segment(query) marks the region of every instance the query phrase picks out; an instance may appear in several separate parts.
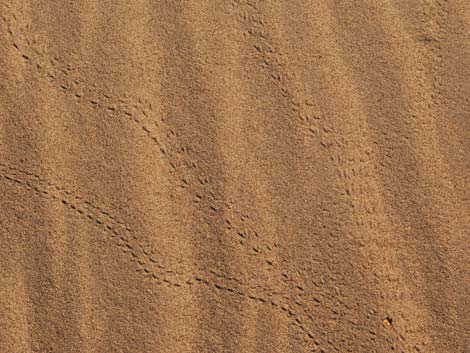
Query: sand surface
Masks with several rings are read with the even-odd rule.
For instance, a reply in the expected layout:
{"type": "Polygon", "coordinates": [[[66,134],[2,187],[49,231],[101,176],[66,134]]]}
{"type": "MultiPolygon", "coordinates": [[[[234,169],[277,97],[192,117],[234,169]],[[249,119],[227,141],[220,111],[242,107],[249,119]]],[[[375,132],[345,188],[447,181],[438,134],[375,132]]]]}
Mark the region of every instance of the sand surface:
{"type": "Polygon", "coordinates": [[[80,1],[0,0],[0,353],[133,352],[237,352],[470,353],[470,3],[466,0],[286,0],[84,0],[80,1]]]}

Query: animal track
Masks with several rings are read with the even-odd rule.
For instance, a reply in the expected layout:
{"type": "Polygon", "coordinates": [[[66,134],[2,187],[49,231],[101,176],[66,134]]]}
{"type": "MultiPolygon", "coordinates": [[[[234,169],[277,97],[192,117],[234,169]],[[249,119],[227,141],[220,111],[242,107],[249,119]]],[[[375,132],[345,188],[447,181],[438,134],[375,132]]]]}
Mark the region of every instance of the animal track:
{"type": "MultiPolygon", "coordinates": [[[[374,236],[383,225],[380,216],[384,211],[379,203],[371,196],[380,194],[377,183],[374,179],[376,168],[373,151],[370,147],[346,141],[325,118],[322,112],[315,108],[316,104],[307,93],[296,88],[294,74],[288,71],[288,67],[282,60],[282,54],[276,46],[268,29],[270,20],[266,19],[259,8],[262,2],[247,0],[236,0],[231,2],[231,6],[238,17],[243,30],[243,35],[257,56],[260,65],[276,86],[297,117],[297,123],[305,130],[305,135],[318,142],[328,155],[337,171],[338,177],[347,205],[350,209],[358,229],[369,230],[368,232],[361,231],[356,240],[361,246],[373,244],[378,241],[374,236]]],[[[403,345],[403,337],[398,337],[398,344],[403,345]]],[[[330,341],[330,350],[336,349],[330,341]]],[[[344,304],[347,311],[352,310],[344,304]]]]}
{"type": "MultiPolygon", "coordinates": [[[[235,239],[251,254],[265,261],[269,261],[269,254],[278,244],[267,244],[255,229],[247,214],[237,209],[234,202],[226,201],[215,191],[211,182],[196,163],[195,153],[190,148],[179,145],[176,132],[161,119],[155,120],[151,102],[138,98],[116,97],[85,82],[75,74],[76,69],[66,64],[56,54],[49,60],[47,55],[34,47],[22,32],[21,26],[4,16],[4,22],[9,23],[9,37],[13,46],[26,63],[34,67],[38,74],[59,90],[74,97],[79,102],[109,115],[127,119],[140,127],[158,148],[161,154],[168,162],[172,173],[178,178],[181,188],[190,189],[194,197],[193,201],[201,204],[203,209],[216,214],[224,223],[235,239]]],[[[250,38],[254,49],[260,57],[260,62],[291,106],[306,134],[316,139],[329,155],[336,166],[345,194],[361,216],[360,221],[368,218],[367,214],[375,213],[375,205],[360,204],[363,192],[375,192],[367,181],[373,166],[369,150],[362,151],[345,160],[344,153],[349,147],[327,123],[321,114],[313,109],[314,105],[309,97],[293,88],[291,76],[284,66],[266,28],[267,21],[257,9],[258,1],[233,1],[232,5],[239,8],[237,12],[246,29],[243,36],[250,38]]],[[[314,323],[315,319],[300,298],[295,301],[284,298],[277,298],[270,302],[270,295],[260,296],[255,293],[249,294],[218,283],[214,283],[203,277],[192,278],[175,281],[174,278],[182,278],[184,274],[170,271],[163,265],[153,261],[140,244],[128,244],[99,218],[94,218],[93,214],[85,215],[122,241],[123,252],[130,254],[132,263],[137,264],[138,270],[148,278],[160,284],[175,287],[196,284],[211,286],[217,290],[229,293],[270,305],[280,310],[292,319],[292,324],[302,330],[310,343],[314,340],[314,335],[309,332],[305,323],[314,323]],[[289,306],[298,307],[299,314],[289,306]],[[172,280],[161,275],[171,275],[172,280]]],[[[292,280],[292,273],[280,277],[294,293],[302,285],[298,281],[292,280]]],[[[77,206],[73,206],[66,198],[61,200],[64,205],[82,214],[77,206]]]]}
{"type": "MultiPolygon", "coordinates": [[[[109,234],[115,244],[128,256],[130,261],[143,276],[158,285],[162,285],[173,288],[179,288],[186,286],[201,285],[225,294],[256,302],[261,305],[267,305],[287,316],[293,326],[298,328],[304,334],[313,339],[313,335],[304,323],[313,319],[301,302],[297,299],[283,295],[278,291],[258,285],[249,285],[234,277],[211,270],[198,269],[197,264],[193,263],[191,267],[197,269],[201,274],[188,275],[183,270],[171,268],[167,265],[157,261],[152,254],[147,251],[148,245],[138,240],[133,231],[104,208],[97,206],[72,192],[54,184],[48,181],[37,174],[14,167],[2,162],[0,166],[0,178],[33,192],[41,197],[56,202],[92,222],[103,231],[109,234]],[[226,285],[227,282],[233,285],[226,285]],[[294,304],[297,309],[293,309],[294,304]]],[[[303,289],[299,287],[299,291],[303,294],[303,289]]]]}
{"type": "Polygon", "coordinates": [[[192,195],[192,200],[208,214],[216,214],[225,226],[226,231],[237,245],[242,246],[248,254],[257,258],[262,257],[263,264],[268,264],[272,259],[271,252],[277,247],[277,243],[270,243],[261,237],[259,232],[254,230],[252,224],[256,223],[247,214],[236,207],[236,203],[232,200],[225,200],[215,189],[210,179],[198,165],[196,152],[187,146],[182,146],[178,141],[178,136],[171,126],[167,125],[164,118],[155,118],[151,101],[140,98],[115,97],[106,90],[100,89],[93,84],[89,84],[78,75],[78,68],[67,64],[55,53],[50,60],[47,54],[32,45],[24,28],[19,24],[13,11],[8,5],[3,4],[10,16],[3,15],[2,19],[8,26],[8,37],[13,46],[25,62],[35,68],[37,74],[63,93],[73,96],[80,103],[101,111],[104,114],[127,119],[142,129],[146,135],[157,147],[163,158],[168,161],[170,174],[175,176],[180,189],[189,190],[192,195]]]}
{"type": "MultiPolygon", "coordinates": [[[[191,148],[178,145],[177,134],[165,123],[164,119],[154,120],[151,102],[142,99],[116,98],[106,92],[102,92],[93,85],[88,85],[79,77],[73,74],[77,69],[64,63],[58,55],[52,55],[52,59],[48,59],[46,55],[33,47],[24,34],[23,45],[18,44],[11,28],[15,23],[11,23],[4,15],[3,20],[10,25],[9,35],[14,47],[25,56],[26,62],[36,68],[38,74],[63,92],[73,95],[77,101],[110,115],[124,117],[140,126],[158,147],[163,157],[167,159],[173,173],[180,177],[182,188],[192,188],[194,197],[193,201],[204,205],[206,210],[217,217],[224,217],[223,221],[226,230],[230,232],[239,245],[243,246],[253,257],[262,259],[265,265],[271,267],[275,266],[269,253],[279,246],[275,243],[267,244],[250,224],[256,223],[249,215],[235,207],[235,202],[228,200],[224,202],[221,197],[211,189],[210,179],[200,170],[191,155],[191,148]]],[[[279,276],[282,282],[288,285],[292,293],[298,293],[297,289],[301,284],[294,280],[291,274],[284,271],[285,276],[279,276]]],[[[141,266],[141,272],[148,275],[150,271],[138,262],[141,266]]],[[[21,39],[21,29],[17,28],[17,37],[21,39]]],[[[145,251],[150,252],[151,247],[147,246],[145,251]]],[[[295,299],[302,305],[301,299],[295,299]]]]}
{"type": "Polygon", "coordinates": [[[355,208],[355,213],[358,214],[359,223],[369,218],[377,207],[370,204],[371,199],[365,196],[378,192],[370,182],[373,178],[376,167],[374,160],[373,150],[369,146],[358,147],[345,140],[327,121],[321,112],[314,110],[315,102],[305,93],[295,88],[293,77],[279,57],[283,57],[276,48],[267,29],[268,20],[263,17],[257,6],[259,1],[232,1],[232,6],[237,7],[237,14],[245,30],[244,35],[253,45],[255,51],[259,56],[259,60],[264,68],[273,80],[298,118],[298,122],[304,129],[306,135],[316,140],[329,156],[338,173],[338,178],[341,183],[344,194],[349,201],[350,208],[355,208]]]}

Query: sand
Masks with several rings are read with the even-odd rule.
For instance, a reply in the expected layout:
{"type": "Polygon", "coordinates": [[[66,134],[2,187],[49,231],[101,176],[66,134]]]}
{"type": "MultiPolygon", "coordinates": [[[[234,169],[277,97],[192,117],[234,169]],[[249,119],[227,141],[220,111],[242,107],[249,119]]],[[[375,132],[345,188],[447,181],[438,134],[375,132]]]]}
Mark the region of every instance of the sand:
{"type": "Polygon", "coordinates": [[[133,0],[86,0],[80,1],[0,0],[0,352],[160,352],[341,352],[470,353],[470,4],[467,0],[287,1],[261,0],[133,0]]]}

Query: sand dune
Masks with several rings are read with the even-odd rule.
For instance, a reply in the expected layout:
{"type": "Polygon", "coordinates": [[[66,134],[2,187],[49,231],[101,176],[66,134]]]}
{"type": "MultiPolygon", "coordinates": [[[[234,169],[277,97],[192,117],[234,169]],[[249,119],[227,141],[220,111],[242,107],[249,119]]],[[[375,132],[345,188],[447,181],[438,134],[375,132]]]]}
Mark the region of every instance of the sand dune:
{"type": "Polygon", "coordinates": [[[0,352],[377,352],[470,353],[470,192],[470,104],[469,57],[470,5],[464,0],[380,1],[231,0],[225,1],[95,1],[66,2],[0,0],[0,233],[0,352]]]}

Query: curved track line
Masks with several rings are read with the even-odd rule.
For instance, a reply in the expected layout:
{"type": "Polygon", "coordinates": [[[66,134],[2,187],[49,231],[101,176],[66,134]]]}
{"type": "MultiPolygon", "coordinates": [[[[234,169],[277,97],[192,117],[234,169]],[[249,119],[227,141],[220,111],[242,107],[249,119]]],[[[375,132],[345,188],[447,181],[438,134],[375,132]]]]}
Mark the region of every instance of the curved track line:
{"type": "MultiPolygon", "coordinates": [[[[297,123],[304,129],[306,136],[318,142],[328,155],[337,171],[339,179],[347,205],[355,216],[358,229],[365,228],[375,230],[381,229],[380,211],[381,205],[377,202],[370,202],[370,194],[376,193],[377,186],[374,177],[375,168],[373,150],[368,146],[358,147],[355,144],[353,153],[349,152],[351,145],[334,128],[325,118],[322,112],[315,108],[315,104],[307,93],[296,87],[294,77],[282,60],[282,53],[276,47],[267,27],[269,22],[259,8],[261,1],[255,0],[232,0],[231,5],[244,30],[243,35],[252,47],[259,60],[260,65],[270,77],[297,116],[297,123]]],[[[373,232],[361,232],[361,237],[356,239],[362,247],[374,243],[373,232]]],[[[399,345],[403,345],[403,338],[396,334],[396,338],[399,345]]],[[[331,349],[337,349],[331,341],[331,349]]],[[[348,312],[352,310],[347,307],[348,312]]]]}
{"type": "MultiPolygon", "coordinates": [[[[122,116],[139,125],[158,147],[164,158],[168,160],[173,172],[180,172],[181,176],[181,188],[193,187],[194,202],[205,203],[206,210],[217,217],[222,217],[227,231],[236,239],[236,243],[246,249],[251,256],[262,259],[265,265],[273,268],[273,263],[264,257],[277,247],[275,243],[267,245],[252,226],[247,225],[247,221],[253,222],[248,214],[238,210],[234,207],[235,203],[230,201],[224,203],[211,189],[210,180],[199,170],[193,158],[189,156],[190,148],[180,146],[176,139],[177,135],[170,127],[166,127],[163,120],[155,121],[151,124],[145,124],[143,120],[148,120],[152,112],[152,106],[150,102],[138,99],[138,103],[122,98],[115,98],[108,94],[83,85],[80,79],[73,77],[74,68],[62,62],[58,55],[53,55],[52,60],[32,46],[26,35],[21,34],[21,28],[14,28],[18,38],[24,37],[22,45],[18,44],[11,27],[16,24],[3,16],[3,20],[10,26],[9,34],[12,44],[21,55],[22,60],[36,68],[39,75],[47,80],[56,88],[75,97],[77,101],[114,116],[122,116]],[[158,139],[153,126],[162,130],[158,139]],[[196,171],[196,178],[184,171],[196,171]],[[165,138],[169,141],[165,144],[161,143],[165,138]]],[[[302,286],[285,270],[279,278],[295,292],[302,286]]],[[[312,321],[312,314],[308,312],[304,303],[296,299],[305,314],[312,321]]],[[[136,260],[141,266],[145,263],[141,260],[136,260]]],[[[144,248],[138,247],[141,251],[145,253],[144,248]]],[[[144,267],[143,272],[148,273],[144,267]]]]}
{"type": "MultiPolygon", "coordinates": [[[[221,203],[210,189],[210,182],[200,170],[195,173],[199,175],[194,182],[194,177],[185,175],[183,169],[191,171],[198,168],[189,154],[189,148],[179,146],[176,140],[176,133],[169,128],[164,126],[164,120],[155,121],[151,124],[145,124],[144,120],[150,121],[152,106],[150,102],[139,99],[137,104],[127,99],[113,97],[106,93],[84,86],[80,80],[73,77],[74,68],[62,62],[56,54],[49,60],[47,56],[32,46],[25,35],[21,33],[21,29],[16,27],[15,31],[19,32],[18,38],[24,37],[23,42],[20,46],[15,39],[14,33],[10,29],[9,33],[12,43],[25,62],[35,67],[40,76],[45,78],[57,88],[66,93],[73,95],[80,102],[96,109],[100,109],[107,114],[114,116],[123,116],[140,126],[159,148],[163,156],[168,159],[173,172],[178,171],[183,174],[182,180],[182,187],[194,186],[194,202],[200,202],[206,199],[208,212],[216,211],[221,218],[224,210],[230,211],[234,218],[226,217],[227,228],[236,238],[241,239],[239,243],[250,249],[251,254],[258,257],[271,251],[275,248],[276,244],[265,246],[257,231],[245,225],[245,220],[249,218],[248,214],[233,209],[230,202],[221,203]],[[154,126],[158,129],[162,129],[161,135],[158,139],[154,126]],[[166,144],[160,142],[166,138],[170,141],[166,144]]],[[[291,274],[284,272],[280,279],[292,289],[303,288],[293,278],[291,274]]],[[[322,144],[326,148],[332,144],[327,135],[333,132],[325,128],[320,131],[309,127],[310,133],[319,133],[327,136],[322,144]]],[[[299,300],[296,305],[302,307],[304,314],[313,322],[313,316],[306,308],[305,304],[299,300]]],[[[16,25],[4,17],[3,20],[11,26],[16,25]]],[[[290,92],[286,89],[281,89],[284,95],[289,96],[290,92]]],[[[144,273],[150,273],[149,269],[142,268],[144,273]]],[[[273,79],[280,79],[278,75],[273,75],[273,79]]],[[[258,18],[258,23],[263,23],[258,18]]],[[[141,265],[146,264],[137,262],[141,265]]]]}
{"type": "Polygon", "coordinates": [[[42,197],[56,202],[95,224],[102,230],[109,234],[117,246],[128,256],[131,263],[137,267],[137,271],[157,285],[163,285],[173,288],[180,288],[186,286],[201,285],[221,293],[256,302],[261,305],[266,305],[286,316],[289,320],[291,325],[297,328],[312,341],[315,337],[308,329],[304,322],[313,320],[313,316],[307,312],[303,304],[297,300],[281,295],[276,291],[258,286],[253,286],[246,288],[246,284],[236,278],[210,271],[211,279],[205,275],[185,275],[182,271],[169,269],[169,267],[157,262],[151,255],[145,251],[145,246],[137,241],[130,228],[110,214],[110,212],[100,207],[95,206],[90,202],[72,192],[67,190],[48,181],[35,173],[2,163],[0,163],[0,178],[7,182],[15,184],[42,197]],[[236,286],[226,286],[225,281],[232,281],[236,286]],[[256,293],[261,290],[261,294],[256,293]]]}
{"type": "Polygon", "coordinates": [[[224,201],[222,197],[217,193],[210,180],[198,166],[196,153],[189,147],[178,144],[177,133],[160,118],[155,119],[151,102],[138,98],[133,100],[122,97],[115,97],[90,85],[73,73],[78,69],[62,61],[58,55],[53,54],[51,59],[32,45],[24,31],[17,22],[14,12],[4,5],[13,14],[9,15],[13,20],[3,15],[2,19],[8,26],[8,38],[24,62],[32,66],[40,77],[44,78],[55,88],[74,97],[80,103],[114,117],[122,117],[134,123],[142,129],[147,137],[156,145],[163,158],[167,160],[170,167],[170,173],[174,173],[179,180],[177,185],[182,189],[190,189],[194,203],[199,204],[206,212],[222,219],[226,232],[231,235],[235,243],[245,249],[247,254],[263,261],[264,265],[271,266],[269,254],[277,247],[277,243],[268,243],[260,237],[260,233],[246,223],[252,219],[248,214],[236,208],[236,202],[229,200],[224,201]]]}

